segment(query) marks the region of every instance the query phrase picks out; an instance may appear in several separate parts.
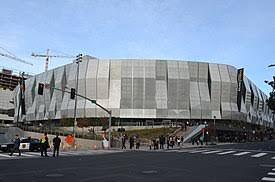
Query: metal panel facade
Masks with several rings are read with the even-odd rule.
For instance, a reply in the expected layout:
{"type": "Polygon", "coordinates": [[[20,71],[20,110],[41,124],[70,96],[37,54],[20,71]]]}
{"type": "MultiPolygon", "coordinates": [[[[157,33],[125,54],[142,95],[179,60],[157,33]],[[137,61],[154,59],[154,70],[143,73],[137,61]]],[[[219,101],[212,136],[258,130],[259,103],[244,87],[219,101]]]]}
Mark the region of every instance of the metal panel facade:
{"type": "MultiPolygon", "coordinates": [[[[122,118],[145,119],[165,119],[214,119],[212,118],[227,120],[244,120],[257,123],[272,122],[272,115],[266,106],[265,101],[267,96],[261,91],[248,79],[244,77],[244,86],[245,90],[242,97],[242,103],[241,112],[238,112],[237,103],[237,69],[232,66],[221,64],[180,61],[156,60],[101,60],[84,57],[80,64],[79,85],[78,89],[80,94],[89,98],[97,100],[98,103],[112,110],[114,117],[122,118]]],[[[30,121],[37,120],[68,118],[73,118],[74,104],[75,100],[70,100],[70,94],[55,90],[45,90],[43,97],[37,94],[38,82],[49,83],[57,88],[75,88],[76,82],[76,63],[72,63],[35,76],[26,81],[26,105],[27,115],[26,119],[30,121]]],[[[77,107],[77,117],[106,117],[106,113],[91,103],[79,97],[77,107]]],[[[18,93],[14,95],[18,98],[18,93]]]]}

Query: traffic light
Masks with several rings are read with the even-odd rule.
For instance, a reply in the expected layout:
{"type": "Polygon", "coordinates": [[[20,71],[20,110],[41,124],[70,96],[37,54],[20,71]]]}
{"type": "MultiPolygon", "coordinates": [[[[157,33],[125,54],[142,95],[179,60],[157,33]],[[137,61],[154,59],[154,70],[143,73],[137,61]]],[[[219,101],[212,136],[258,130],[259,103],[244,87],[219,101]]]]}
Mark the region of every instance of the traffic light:
{"type": "Polygon", "coordinates": [[[43,83],[39,83],[38,86],[38,93],[39,95],[43,95],[44,85],[43,83]]]}
{"type": "Polygon", "coordinates": [[[76,92],[75,88],[71,88],[71,93],[70,97],[71,99],[75,99],[75,96],[76,92]]]}

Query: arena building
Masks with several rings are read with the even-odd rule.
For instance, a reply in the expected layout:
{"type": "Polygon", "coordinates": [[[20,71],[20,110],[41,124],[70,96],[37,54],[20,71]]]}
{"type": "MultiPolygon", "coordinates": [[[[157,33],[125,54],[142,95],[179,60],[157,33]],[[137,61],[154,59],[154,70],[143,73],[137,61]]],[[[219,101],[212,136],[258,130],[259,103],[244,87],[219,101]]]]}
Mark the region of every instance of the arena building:
{"type": "MultiPolygon", "coordinates": [[[[112,111],[113,124],[119,124],[125,125],[131,123],[146,124],[146,122],[162,123],[171,121],[184,122],[210,122],[222,123],[229,128],[234,123],[242,123],[241,125],[261,126],[273,128],[273,115],[267,106],[266,101],[267,97],[253,82],[243,75],[243,70],[230,65],[203,62],[183,61],[166,60],[124,59],[109,59],[105,60],[97,59],[88,56],[84,56],[82,61],[79,65],[79,70],[78,93],[88,98],[95,100],[103,106],[112,111]]],[[[63,118],[74,118],[74,110],[75,100],[70,99],[70,94],[53,88],[65,89],[76,88],[76,82],[77,64],[74,62],[34,76],[25,81],[25,101],[26,111],[26,115],[19,115],[19,121],[37,121],[42,122],[46,120],[57,121],[63,118]],[[43,95],[38,95],[38,83],[45,83],[50,85],[45,89],[43,95]]],[[[104,111],[85,99],[78,97],[76,114],[77,118],[90,118],[91,120],[108,116],[104,111]]],[[[18,104],[19,91],[17,87],[16,102],[16,107],[18,104]]],[[[15,122],[17,118],[17,112],[15,112],[15,122]]]]}

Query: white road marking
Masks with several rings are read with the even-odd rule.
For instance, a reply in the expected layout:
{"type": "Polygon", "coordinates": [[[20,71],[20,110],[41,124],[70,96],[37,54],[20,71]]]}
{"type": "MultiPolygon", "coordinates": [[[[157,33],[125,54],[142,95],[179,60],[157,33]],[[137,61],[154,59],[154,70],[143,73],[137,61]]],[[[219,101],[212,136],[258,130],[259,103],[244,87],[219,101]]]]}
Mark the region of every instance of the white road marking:
{"type": "Polygon", "coordinates": [[[275,173],[271,172],[269,172],[268,175],[275,175],[275,173]]]}
{"type": "Polygon", "coordinates": [[[256,154],[251,156],[252,157],[257,158],[267,155],[267,153],[260,153],[256,154]]]}
{"type": "Polygon", "coordinates": [[[186,152],[190,152],[190,150],[179,150],[176,152],[182,153],[186,152]]]}
{"type": "Polygon", "coordinates": [[[35,157],[36,156],[24,153],[21,153],[21,156],[31,157],[35,157]]]}
{"type": "Polygon", "coordinates": [[[260,180],[265,181],[275,181],[275,178],[265,177],[264,177],[260,180]]]}
{"type": "MultiPolygon", "coordinates": [[[[60,151],[59,156],[79,156],[96,155],[104,154],[115,153],[122,152],[124,151],[108,150],[85,150],[81,151],[60,151]]],[[[0,153],[0,160],[2,160],[10,158],[18,159],[23,158],[36,158],[41,156],[41,153],[39,152],[26,152],[22,153],[21,151],[21,157],[18,156],[18,153],[14,153],[14,155],[13,156],[9,156],[9,153],[0,153]]],[[[52,151],[48,151],[47,153],[50,158],[53,154],[53,152],[52,151]]]]}
{"type": "Polygon", "coordinates": [[[41,156],[41,153],[35,152],[28,152],[28,154],[31,154],[33,156],[41,156]]]}
{"type": "Polygon", "coordinates": [[[234,153],[237,151],[225,151],[227,152],[217,153],[218,155],[222,155],[234,153]]]}
{"type": "Polygon", "coordinates": [[[273,159],[274,161],[275,158],[275,156],[270,159],[273,159]]]}
{"type": "Polygon", "coordinates": [[[197,153],[209,151],[210,150],[197,150],[189,152],[190,153],[197,153]]]}
{"type": "Polygon", "coordinates": [[[217,151],[213,151],[203,152],[203,154],[209,154],[221,152],[220,150],[215,150],[217,151]]]}
{"type": "Polygon", "coordinates": [[[275,168],[273,168],[272,171],[275,171],[275,168]]]}
{"type": "Polygon", "coordinates": [[[232,155],[239,156],[245,155],[250,153],[252,152],[250,152],[240,152],[242,153],[237,153],[232,155]]]}
{"type": "Polygon", "coordinates": [[[0,154],[0,156],[8,158],[16,157],[14,156],[10,156],[7,152],[6,156],[5,154],[0,154]]]}

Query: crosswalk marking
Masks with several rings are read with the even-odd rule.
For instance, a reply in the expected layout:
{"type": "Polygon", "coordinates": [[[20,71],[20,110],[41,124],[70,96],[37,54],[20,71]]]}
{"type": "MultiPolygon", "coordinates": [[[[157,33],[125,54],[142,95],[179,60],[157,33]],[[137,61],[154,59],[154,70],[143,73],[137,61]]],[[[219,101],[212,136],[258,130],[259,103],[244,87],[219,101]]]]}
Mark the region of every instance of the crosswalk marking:
{"type": "Polygon", "coordinates": [[[275,173],[273,172],[269,172],[268,175],[275,175],[275,173]]]}
{"type": "Polygon", "coordinates": [[[209,151],[210,150],[197,150],[189,152],[190,153],[197,153],[209,151]]]}
{"type": "Polygon", "coordinates": [[[250,152],[240,152],[242,153],[237,153],[232,155],[239,156],[245,155],[250,153],[252,152],[250,152]]]}
{"type": "Polygon", "coordinates": [[[31,157],[35,157],[34,156],[29,154],[23,153],[21,153],[21,156],[31,157]]]}
{"type": "Polygon", "coordinates": [[[221,152],[222,151],[217,150],[215,151],[202,152],[204,153],[202,154],[209,154],[221,152]]]}
{"type": "MultiPolygon", "coordinates": [[[[88,150],[86,151],[63,151],[59,153],[59,156],[82,156],[93,155],[108,154],[120,152],[124,152],[123,151],[111,150],[88,150]]],[[[11,156],[9,156],[9,153],[0,153],[0,160],[2,160],[12,158],[16,159],[25,158],[36,158],[41,156],[41,153],[39,152],[21,152],[21,157],[19,157],[17,153],[15,155],[11,156]]],[[[53,154],[53,152],[51,151],[50,152],[49,150],[48,155],[50,158],[53,154]]]]}
{"type": "Polygon", "coordinates": [[[275,158],[275,156],[270,159],[273,159],[274,161],[275,158]]]}
{"type": "Polygon", "coordinates": [[[264,177],[260,180],[265,181],[275,181],[275,178],[265,177],[264,177]]]}
{"type": "Polygon", "coordinates": [[[256,158],[261,157],[267,155],[267,153],[259,153],[257,154],[250,156],[256,158]]]}
{"type": "Polygon", "coordinates": [[[0,154],[0,156],[8,158],[16,157],[15,156],[11,156],[8,154],[4,155],[6,154],[0,154]]]}
{"type": "Polygon", "coordinates": [[[190,152],[190,150],[180,150],[177,152],[181,153],[190,152]]]}
{"type": "Polygon", "coordinates": [[[41,156],[41,153],[33,152],[28,152],[28,154],[30,154],[34,156],[41,156]]]}
{"type": "Polygon", "coordinates": [[[234,153],[237,151],[225,151],[227,152],[216,153],[219,155],[222,155],[234,153]]]}

